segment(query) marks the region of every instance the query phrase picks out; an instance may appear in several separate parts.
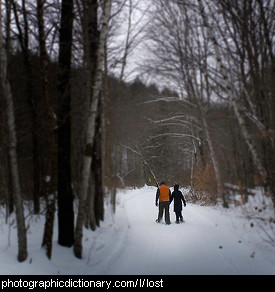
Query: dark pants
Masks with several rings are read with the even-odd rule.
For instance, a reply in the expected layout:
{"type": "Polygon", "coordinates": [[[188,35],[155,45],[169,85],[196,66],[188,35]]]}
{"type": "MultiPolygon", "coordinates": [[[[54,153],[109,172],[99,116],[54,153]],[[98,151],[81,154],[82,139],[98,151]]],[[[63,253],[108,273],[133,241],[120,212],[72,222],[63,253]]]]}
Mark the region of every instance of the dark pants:
{"type": "Polygon", "coordinates": [[[176,221],[179,221],[179,219],[183,219],[182,212],[181,211],[177,211],[176,213],[175,211],[176,217],[176,221]]]}
{"type": "Polygon", "coordinates": [[[169,201],[165,201],[163,202],[159,202],[159,209],[158,220],[161,221],[163,216],[163,212],[165,209],[165,223],[170,223],[170,219],[169,208],[170,203],[169,201]]]}

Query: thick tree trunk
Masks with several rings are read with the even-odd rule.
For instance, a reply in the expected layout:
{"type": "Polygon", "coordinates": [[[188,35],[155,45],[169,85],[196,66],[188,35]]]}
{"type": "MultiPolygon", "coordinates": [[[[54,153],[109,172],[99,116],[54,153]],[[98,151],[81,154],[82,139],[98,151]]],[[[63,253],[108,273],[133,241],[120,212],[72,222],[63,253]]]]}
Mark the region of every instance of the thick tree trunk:
{"type": "Polygon", "coordinates": [[[27,93],[27,98],[29,110],[31,118],[32,136],[32,146],[33,176],[33,193],[34,213],[37,214],[40,212],[40,190],[41,192],[40,183],[40,158],[38,138],[39,134],[39,127],[37,111],[37,100],[34,94],[34,87],[32,69],[29,46],[29,25],[26,7],[26,1],[22,0],[22,5],[23,23],[23,28],[21,27],[20,20],[18,14],[17,4],[13,0],[12,3],[16,24],[18,31],[18,38],[20,46],[22,50],[23,57],[26,75],[27,93]]]}
{"type": "Polygon", "coordinates": [[[101,88],[102,87],[103,73],[104,49],[105,42],[107,37],[108,28],[108,24],[111,11],[111,0],[105,0],[104,3],[102,19],[102,26],[100,34],[98,47],[97,54],[97,59],[96,70],[93,87],[91,100],[89,108],[87,125],[86,134],[86,144],[84,156],[82,176],[82,180],[79,197],[79,201],[78,214],[75,233],[75,239],[74,252],[76,257],[81,258],[82,256],[82,240],[83,232],[82,230],[84,221],[85,213],[85,204],[87,196],[89,177],[90,179],[91,171],[92,155],[95,132],[96,132],[96,120],[101,88]]]}
{"type": "MultiPolygon", "coordinates": [[[[14,111],[13,99],[10,86],[8,79],[7,68],[7,54],[4,42],[2,30],[2,19],[0,15],[0,51],[1,85],[3,90],[7,105],[7,115],[9,135],[9,151],[11,171],[12,184],[15,204],[16,208],[16,215],[18,238],[18,260],[21,262],[26,260],[27,256],[27,241],[25,223],[23,203],[22,198],[20,185],[18,164],[17,157],[17,138],[15,122],[14,111]]],[[[1,2],[0,3],[0,11],[2,11],[1,2]]]]}
{"type": "Polygon", "coordinates": [[[61,22],[59,46],[59,66],[58,83],[59,97],[58,120],[58,202],[58,224],[59,228],[58,239],[58,243],[63,246],[71,247],[74,242],[74,222],[73,199],[71,176],[71,88],[70,84],[71,66],[72,35],[73,21],[73,0],[63,0],[62,3],[61,22]]]}
{"type": "Polygon", "coordinates": [[[100,224],[100,220],[104,220],[104,197],[103,193],[102,172],[102,153],[101,148],[102,144],[101,135],[101,118],[99,114],[96,121],[96,132],[94,140],[92,158],[91,174],[89,184],[86,202],[86,209],[87,207],[86,216],[87,216],[86,221],[87,222],[86,227],[90,227],[93,231],[100,224]]]}

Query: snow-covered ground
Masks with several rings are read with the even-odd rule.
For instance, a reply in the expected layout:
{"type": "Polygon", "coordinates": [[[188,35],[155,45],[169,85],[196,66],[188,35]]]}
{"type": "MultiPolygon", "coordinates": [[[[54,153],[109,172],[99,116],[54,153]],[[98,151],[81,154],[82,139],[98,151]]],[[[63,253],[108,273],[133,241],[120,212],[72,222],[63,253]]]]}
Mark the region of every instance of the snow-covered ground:
{"type": "MultiPolygon", "coordinates": [[[[275,274],[275,246],[271,244],[274,234],[275,223],[259,225],[256,217],[252,218],[249,208],[255,208],[253,201],[247,210],[243,207],[228,209],[223,209],[219,207],[206,207],[187,203],[187,207],[182,210],[186,223],[174,224],[175,216],[172,206],[170,207],[171,225],[159,224],[155,223],[158,209],[154,204],[156,188],[152,187],[143,187],[145,188],[120,191],[117,196],[118,204],[116,214],[112,215],[110,206],[106,204],[105,213],[106,219],[95,232],[84,230],[84,241],[83,260],[75,259],[72,248],[65,248],[57,245],[57,234],[55,230],[52,260],[47,259],[41,245],[44,223],[44,216],[33,216],[26,220],[30,222],[28,232],[28,259],[23,263],[17,263],[17,239],[15,223],[11,217],[9,224],[5,224],[3,212],[0,212],[0,274],[14,275],[12,274],[86,275],[135,274],[133,275],[203,274],[275,274]],[[243,218],[243,214],[251,216],[250,220],[243,218]]],[[[257,205],[263,202],[261,198],[257,205]]]]}

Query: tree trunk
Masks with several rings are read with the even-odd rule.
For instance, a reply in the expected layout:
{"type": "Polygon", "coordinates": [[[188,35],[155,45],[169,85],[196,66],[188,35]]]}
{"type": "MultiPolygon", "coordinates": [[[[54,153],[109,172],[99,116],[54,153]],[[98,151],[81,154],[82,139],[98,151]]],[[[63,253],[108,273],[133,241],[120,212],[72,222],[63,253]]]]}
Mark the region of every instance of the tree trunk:
{"type": "MultiPolygon", "coordinates": [[[[203,109],[203,105],[201,100],[199,99],[203,96],[199,97],[199,91],[200,93],[199,87],[197,83],[195,73],[194,74],[193,81],[195,88],[194,96],[196,97],[199,110],[202,121],[205,134],[210,154],[211,162],[212,162],[217,186],[217,193],[218,197],[223,198],[224,198],[223,185],[220,168],[219,163],[214,146],[214,143],[210,133],[210,128],[207,120],[205,116],[205,113],[203,109]]],[[[226,205],[225,201],[223,205],[226,205]]]]}
{"type": "MultiPolygon", "coordinates": [[[[21,262],[26,260],[27,256],[27,240],[25,224],[24,211],[21,190],[20,185],[18,165],[16,147],[17,149],[17,137],[15,123],[14,110],[13,99],[10,86],[8,79],[7,68],[7,54],[4,43],[2,28],[2,18],[0,14],[0,53],[1,83],[4,94],[7,104],[7,115],[9,135],[9,151],[11,171],[12,184],[14,196],[14,200],[16,208],[16,215],[18,238],[18,261],[21,262]]],[[[2,13],[2,2],[0,2],[0,10],[2,13]]]]}
{"type": "MultiPolygon", "coordinates": [[[[11,171],[9,155],[4,154],[5,156],[5,164],[4,162],[5,167],[4,170],[7,174],[7,178],[5,183],[6,187],[3,187],[7,190],[5,192],[6,194],[6,204],[7,208],[6,215],[6,222],[7,224],[8,217],[14,210],[14,204],[12,188],[11,175],[11,171]]],[[[11,50],[11,45],[10,47],[11,41],[11,2],[9,1],[5,1],[6,19],[6,26],[5,39],[7,58],[7,65],[8,63],[9,57],[9,53],[11,50]]],[[[8,142],[6,141],[3,143],[6,144],[5,151],[6,153],[6,148],[8,153],[8,142]]],[[[5,117],[3,117],[3,124],[5,124],[5,117]]]]}
{"type": "Polygon", "coordinates": [[[108,28],[108,24],[111,11],[111,0],[105,0],[104,3],[102,19],[102,26],[100,34],[98,47],[97,54],[97,59],[96,70],[93,87],[91,100],[89,108],[87,125],[86,134],[86,144],[84,156],[82,176],[82,180],[79,197],[79,201],[78,214],[76,226],[75,237],[74,253],[76,257],[81,258],[82,256],[82,237],[83,233],[82,228],[83,228],[85,209],[85,203],[87,196],[89,178],[91,174],[92,153],[93,149],[93,145],[96,127],[96,119],[98,106],[102,84],[103,74],[104,48],[105,43],[107,36],[108,28]]]}
{"type": "Polygon", "coordinates": [[[96,120],[96,133],[95,135],[93,148],[93,150],[94,148],[92,162],[93,160],[92,167],[92,171],[94,175],[95,181],[95,206],[94,210],[95,216],[95,220],[96,226],[100,227],[100,221],[104,221],[104,199],[103,182],[103,178],[102,151],[102,134],[101,130],[102,126],[102,122],[101,118],[102,108],[101,102],[100,102],[98,110],[99,114],[96,120]]]}
{"type": "MultiPolygon", "coordinates": [[[[96,121],[96,132],[94,140],[92,158],[93,162],[91,168],[91,172],[88,190],[86,202],[86,209],[87,222],[86,226],[91,228],[93,231],[100,224],[100,220],[104,220],[104,198],[102,178],[102,153],[101,149],[102,145],[101,134],[101,118],[99,114],[96,121]]],[[[99,113],[101,113],[100,109],[99,113]]]]}
{"type": "Polygon", "coordinates": [[[58,110],[58,192],[58,224],[59,228],[58,239],[58,243],[63,246],[71,247],[74,242],[74,222],[73,199],[71,176],[71,87],[70,83],[71,67],[72,34],[73,22],[73,0],[62,0],[61,22],[59,48],[59,63],[58,86],[59,95],[58,110]]]}
{"type": "Polygon", "coordinates": [[[31,59],[30,60],[29,39],[29,27],[25,0],[22,0],[22,11],[24,22],[23,29],[22,29],[18,15],[17,10],[16,3],[12,0],[13,9],[15,17],[16,24],[18,31],[18,38],[20,46],[22,51],[25,69],[26,75],[27,92],[27,96],[29,111],[31,116],[32,138],[32,150],[33,172],[33,196],[34,210],[34,214],[39,214],[40,210],[40,167],[40,163],[39,146],[38,140],[39,130],[37,110],[37,100],[34,95],[34,89],[31,59]]]}
{"type": "Polygon", "coordinates": [[[95,181],[93,173],[90,177],[88,190],[86,202],[86,222],[85,227],[88,228],[89,228],[94,231],[95,229],[96,231],[96,221],[94,209],[95,203],[95,181]]]}
{"type": "Polygon", "coordinates": [[[46,190],[46,216],[44,232],[43,236],[42,245],[46,250],[47,257],[51,260],[52,248],[52,242],[54,225],[57,182],[56,175],[57,177],[57,151],[55,127],[56,125],[53,115],[51,111],[49,102],[47,70],[48,66],[48,58],[46,48],[46,44],[44,28],[44,4],[43,0],[37,0],[37,16],[39,35],[40,64],[40,75],[42,88],[42,92],[45,110],[45,116],[44,118],[46,126],[46,131],[48,151],[46,173],[44,173],[45,179],[44,186],[46,190]]]}
{"type": "Polygon", "coordinates": [[[223,198],[224,207],[225,206],[227,206],[227,204],[224,198],[223,185],[218,159],[214,147],[213,139],[211,138],[210,131],[208,124],[205,117],[203,116],[202,115],[203,126],[204,124],[205,133],[207,141],[209,147],[210,157],[213,164],[213,167],[216,181],[217,185],[217,193],[218,197],[223,198]]]}

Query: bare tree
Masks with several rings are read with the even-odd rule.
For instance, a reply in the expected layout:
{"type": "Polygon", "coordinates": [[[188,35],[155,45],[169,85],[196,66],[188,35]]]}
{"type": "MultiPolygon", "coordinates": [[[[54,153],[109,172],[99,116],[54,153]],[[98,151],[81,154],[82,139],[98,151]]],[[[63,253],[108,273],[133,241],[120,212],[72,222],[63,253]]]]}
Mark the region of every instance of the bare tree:
{"type": "MultiPolygon", "coordinates": [[[[100,24],[98,20],[98,12],[100,8],[98,6],[98,1],[93,0],[91,1],[81,1],[77,2],[77,5],[80,17],[83,40],[82,38],[83,53],[83,60],[85,71],[85,108],[82,112],[84,113],[83,122],[84,129],[87,123],[89,113],[85,109],[89,107],[93,93],[93,85],[95,81],[97,64],[97,53],[99,41],[99,28],[100,24]]],[[[85,226],[94,230],[100,225],[100,220],[104,220],[104,212],[103,201],[104,195],[103,184],[102,141],[104,108],[102,100],[102,94],[100,94],[97,110],[97,114],[95,124],[96,125],[94,138],[91,152],[92,158],[92,163],[88,192],[87,190],[86,203],[85,226]]],[[[82,141],[85,141],[86,129],[82,132],[82,141]]]]}
{"type": "Polygon", "coordinates": [[[104,51],[104,47],[108,31],[108,24],[110,16],[111,10],[111,0],[105,0],[103,4],[103,9],[100,34],[98,43],[96,71],[94,80],[94,84],[91,84],[93,87],[91,99],[88,109],[89,109],[88,116],[87,126],[85,138],[86,138],[85,145],[85,154],[83,163],[82,180],[79,196],[79,204],[77,220],[76,225],[75,235],[74,252],[77,257],[82,258],[82,236],[83,232],[82,230],[84,221],[85,207],[85,203],[87,196],[90,175],[91,171],[92,155],[94,138],[96,127],[96,119],[98,106],[102,84],[103,72],[104,51]]]}
{"type": "Polygon", "coordinates": [[[34,87],[33,72],[31,60],[30,35],[29,12],[27,9],[27,4],[25,0],[22,1],[22,7],[19,7],[18,3],[13,0],[11,2],[13,8],[13,12],[15,17],[15,21],[18,33],[17,32],[19,42],[23,56],[24,63],[26,75],[28,107],[31,115],[31,124],[32,146],[33,175],[33,191],[34,213],[38,214],[40,210],[40,201],[41,189],[40,180],[41,182],[40,174],[40,170],[41,166],[40,163],[39,138],[39,119],[37,107],[38,101],[37,97],[34,93],[34,87]],[[22,24],[20,21],[20,11],[23,18],[22,24]]]}
{"type": "Polygon", "coordinates": [[[59,230],[58,241],[60,245],[71,247],[74,243],[74,222],[73,199],[71,175],[71,78],[71,66],[72,40],[73,18],[73,0],[63,0],[62,3],[60,35],[59,52],[59,72],[58,77],[59,81],[58,88],[59,92],[58,125],[58,151],[57,155],[58,159],[58,214],[59,230]]]}
{"type": "MultiPolygon", "coordinates": [[[[272,86],[274,77],[274,41],[273,43],[275,22],[274,15],[274,2],[270,1],[265,1],[258,0],[254,1],[236,1],[233,3],[226,1],[222,3],[215,2],[220,15],[221,21],[216,26],[226,49],[226,53],[230,55],[230,63],[237,69],[230,75],[233,85],[232,89],[237,96],[241,112],[246,120],[246,125],[251,122],[255,127],[258,137],[259,145],[257,150],[267,174],[265,186],[267,192],[273,194],[273,199],[275,194],[273,174],[274,160],[274,137],[271,130],[274,126],[274,104],[271,97],[274,95],[274,86],[272,86]],[[226,24],[226,31],[221,28],[222,24],[226,24]]],[[[214,10],[209,8],[211,18],[213,18],[214,10]]]]}
{"type": "Polygon", "coordinates": [[[104,139],[106,163],[105,164],[105,171],[107,178],[107,184],[111,194],[111,203],[115,213],[117,185],[122,181],[119,178],[119,167],[121,160],[120,156],[122,151],[119,142],[121,139],[121,115],[123,104],[122,92],[118,95],[118,100],[116,104],[109,102],[106,96],[108,91],[107,84],[108,86],[107,78],[108,74],[113,72],[117,75],[122,88],[124,82],[132,72],[130,68],[128,71],[128,61],[134,50],[142,39],[142,33],[147,23],[144,21],[145,11],[141,11],[139,5],[139,1],[132,0],[128,1],[122,0],[117,1],[113,1],[113,12],[110,21],[110,28],[106,45],[105,75],[106,77],[104,96],[105,96],[104,107],[105,112],[111,111],[115,113],[114,133],[115,139],[112,143],[112,148],[110,145],[111,136],[109,130],[109,117],[105,115],[105,132],[104,139]]]}
{"type": "Polygon", "coordinates": [[[266,187],[267,193],[271,194],[272,192],[270,183],[268,180],[268,174],[259,156],[259,154],[250,134],[247,129],[246,125],[245,120],[241,112],[240,104],[234,91],[234,87],[230,80],[231,80],[223,63],[222,58],[221,52],[219,47],[218,42],[209,24],[208,17],[206,13],[205,8],[201,0],[198,0],[198,2],[203,22],[207,30],[207,33],[214,46],[216,56],[216,60],[219,66],[220,72],[224,81],[230,101],[232,105],[240,126],[242,134],[250,152],[251,152],[252,157],[254,165],[261,177],[264,186],[266,187]]]}
{"type": "MultiPolygon", "coordinates": [[[[193,112],[201,122],[201,127],[203,130],[209,150],[211,162],[213,166],[217,187],[217,193],[219,197],[223,197],[223,185],[220,167],[214,140],[211,134],[210,124],[207,119],[207,108],[211,107],[210,101],[212,93],[209,89],[209,79],[205,72],[205,68],[201,65],[206,63],[209,56],[209,45],[197,22],[197,16],[190,10],[188,5],[174,1],[167,2],[159,0],[156,6],[156,14],[152,21],[153,25],[149,32],[149,37],[153,43],[150,46],[155,57],[152,65],[149,65],[149,70],[161,75],[169,80],[172,80],[173,84],[179,88],[183,96],[183,100],[192,101],[195,105],[195,109],[193,112]],[[162,31],[160,34],[160,27],[162,31]]],[[[190,125],[186,119],[185,124],[189,133],[192,131],[191,123],[190,125]]],[[[186,107],[182,110],[186,111],[186,107]]],[[[194,5],[189,3],[190,6],[194,5]]]]}
{"type": "Polygon", "coordinates": [[[222,197],[226,206],[223,188],[223,184],[233,172],[236,179],[248,181],[247,170],[251,156],[254,167],[254,178],[256,184],[262,184],[267,192],[274,198],[274,180],[273,176],[274,138],[271,130],[274,126],[274,104],[270,98],[275,89],[270,86],[273,76],[274,52],[273,48],[274,30],[274,1],[265,2],[260,0],[246,1],[239,0],[233,1],[219,1],[213,0],[192,2],[187,0],[181,1],[168,1],[157,0],[152,10],[153,16],[148,36],[147,46],[153,56],[147,64],[144,71],[152,73],[162,78],[163,82],[177,89],[182,100],[192,101],[197,107],[193,114],[198,116],[203,130],[200,135],[201,141],[206,141],[208,147],[204,153],[208,153],[216,180],[218,196],[222,197]],[[213,121],[208,117],[219,108],[230,114],[224,117],[230,123],[238,122],[240,131],[233,131],[221,124],[221,120],[213,121]],[[226,163],[232,154],[237,162],[233,165],[226,163]],[[230,150],[222,138],[233,146],[230,150]],[[236,135],[241,135],[241,140],[236,139],[236,135]],[[238,140],[238,145],[232,143],[238,140]],[[228,170],[226,174],[224,167],[228,170]]]}
{"type": "Polygon", "coordinates": [[[56,198],[57,184],[57,139],[55,130],[56,126],[56,122],[51,108],[49,99],[48,76],[48,64],[49,60],[48,55],[46,48],[46,38],[44,20],[44,5],[45,3],[41,0],[37,0],[37,19],[39,36],[38,37],[39,42],[40,60],[40,74],[42,89],[42,94],[46,113],[44,118],[46,126],[47,132],[47,143],[48,147],[47,149],[49,153],[44,181],[44,186],[46,189],[45,193],[46,195],[45,199],[46,201],[46,216],[44,232],[42,246],[46,248],[46,253],[49,259],[51,259],[52,251],[52,242],[54,225],[55,211],[56,198]]]}
{"type": "MultiPolygon", "coordinates": [[[[18,260],[21,262],[26,260],[27,256],[27,240],[25,224],[24,211],[20,183],[18,166],[17,155],[17,136],[16,132],[14,110],[13,97],[11,91],[10,84],[8,78],[8,73],[7,54],[5,46],[4,41],[2,26],[2,14],[1,12],[0,19],[0,50],[1,85],[3,90],[7,105],[7,117],[9,133],[9,151],[11,171],[12,183],[14,198],[16,209],[17,230],[18,236],[18,260]]],[[[2,2],[0,2],[0,11],[2,12],[2,6],[2,2]]]]}

